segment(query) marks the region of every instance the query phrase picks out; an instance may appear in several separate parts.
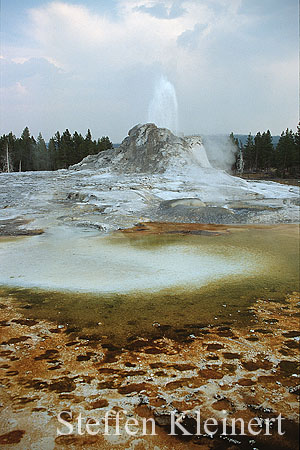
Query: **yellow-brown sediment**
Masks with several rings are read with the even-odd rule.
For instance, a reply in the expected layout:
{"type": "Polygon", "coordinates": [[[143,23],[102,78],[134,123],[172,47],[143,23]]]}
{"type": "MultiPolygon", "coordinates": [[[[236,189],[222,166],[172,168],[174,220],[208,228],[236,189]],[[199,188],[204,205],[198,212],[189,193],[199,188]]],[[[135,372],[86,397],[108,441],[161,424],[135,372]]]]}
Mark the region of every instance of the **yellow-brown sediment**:
{"type": "MultiPolygon", "coordinates": [[[[112,448],[112,443],[104,435],[90,436],[56,436],[57,414],[63,410],[72,411],[75,417],[80,411],[85,417],[102,416],[109,408],[126,408],[134,417],[147,416],[152,417],[155,410],[161,406],[173,407],[181,411],[190,411],[200,407],[202,416],[221,418],[224,409],[230,417],[242,417],[246,421],[266,411],[272,411],[272,416],[280,414],[294,423],[298,420],[298,407],[296,389],[299,380],[296,376],[299,351],[295,337],[299,328],[299,295],[294,293],[281,302],[258,299],[251,308],[257,322],[249,327],[205,327],[185,343],[180,343],[170,339],[142,339],[132,342],[132,347],[123,351],[103,348],[99,342],[91,341],[66,334],[64,328],[50,322],[30,319],[30,309],[24,314],[17,312],[11,297],[1,297],[1,388],[1,429],[0,442],[4,448],[24,449],[35,443],[57,449],[71,448],[112,448]],[[137,406],[140,396],[146,396],[150,404],[137,406]]],[[[138,448],[152,448],[156,445],[161,449],[176,448],[181,449],[200,448],[193,441],[183,442],[169,435],[158,426],[158,435],[142,437],[138,448]]],[[[127,448],[135,438],[127,436],[124,442],[114,448],[127,448]]],[[[203,439],[201,448],[215,448],[203,439]]]]}

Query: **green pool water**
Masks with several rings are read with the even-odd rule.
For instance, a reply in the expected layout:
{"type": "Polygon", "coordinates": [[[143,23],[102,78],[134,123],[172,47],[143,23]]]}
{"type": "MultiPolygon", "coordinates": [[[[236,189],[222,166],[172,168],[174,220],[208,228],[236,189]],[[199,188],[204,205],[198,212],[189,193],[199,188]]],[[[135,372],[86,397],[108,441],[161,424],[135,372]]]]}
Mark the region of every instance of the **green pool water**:
{"type": "Polygon", "coordinates": [[[288,293],[299,289],[299,237],[297,225],[281,225],[277,227],[263,227],[259,229],[243,228],[219,236],[177,235],[126,235],[119,233],[103,237],[95,234],[59,236],[55,244],[55,235],[31,237],[0,244],[0,262],[9,254],[16,260],[10,265],[14,270],[13,278],[8,277],[9,272],[0,274],[1,295],[10,294],[25,315],[32,318],[53,320],[64,327],[64,332],[98,340],[111,346],[124,347],[136,337],[158,337],[165,336],[180,339],[187,339],[189,335],[197,335],[205,326],[226,325],[242,326],[254,320],[248,308],[256,298],[282,299],[288,293]],[[44,257],[44,266],[34,264],[34,259],[37,254],[44,257]],[[23,258],[31,252],[32,260],[28,256],[26,270],[22,271],[23,258]],[[47,266],[51,283],[47,284],[47,266]],[[74,276],[73,290],[71,283],[74,276]],[[57,259],[56,268],[54,252],[57,259]]]}

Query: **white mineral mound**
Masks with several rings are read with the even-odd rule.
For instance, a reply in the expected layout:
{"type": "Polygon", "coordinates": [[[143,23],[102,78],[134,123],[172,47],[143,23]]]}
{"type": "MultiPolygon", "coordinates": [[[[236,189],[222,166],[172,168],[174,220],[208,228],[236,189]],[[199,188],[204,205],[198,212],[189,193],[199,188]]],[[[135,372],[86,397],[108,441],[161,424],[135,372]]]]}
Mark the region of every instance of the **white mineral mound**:
{"type": "Polygon", "coordinates": [[[118,149],[104,151],[96,155],[88,156],[81,162],[71,167],[73,169],[87,169],[91,168],[95,169],[107,167],[114,171],[125,173],[147,173],[149,174],[162,173],[170,171],[185,172],[190,169],[195,168],[201,168],[212,169],[200,136],[191,137],[180,137],[176,136],[169,130],[165,128],[159,128],[153,123],[148,124],[137,125],[129,131],[128,135],[123,141],[118,149]]]}

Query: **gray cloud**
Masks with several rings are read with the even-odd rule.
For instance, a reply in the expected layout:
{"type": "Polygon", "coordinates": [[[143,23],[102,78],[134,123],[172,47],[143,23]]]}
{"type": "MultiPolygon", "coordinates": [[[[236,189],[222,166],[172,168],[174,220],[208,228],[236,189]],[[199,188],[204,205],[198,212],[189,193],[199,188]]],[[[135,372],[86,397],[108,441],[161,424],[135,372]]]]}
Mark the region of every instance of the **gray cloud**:
{"type": "Polygon", "coordinates": [[[182,6],[182,0],[178,0],[173,2],[170,8],[167,7],[165,3],[161,1],[156,3],[152,6],[147,6],[146,4],[135,7],[134,11],[137,11],[149,14],[154,17],[161,19],[174,19],[180,17],[185,14],[186,10],[182,6]]]}
{"type": "Polygon", "coordinates": [[[1,122],[1,132],[12,130],[17,133],[27,124],[35,135],[41,130],[47,138],[57,130],[67,128],[85,133],[90,127],[95,137],[107,134],[115,141],[120,141],[134,124],[147,121],[147,112],[154,90],[155,80],[162,75],[166,76],[176,89],[179,107],[179,131],[186,133],[214,133],[245,132],[269,129],[276,135],[288,126],[294,128],[297,122],[298,62],[298,25],[296,16],[291,20],[289,7],[287,15],[289,22],[284,29],[285,8],[281,8],[279,17],[270,19],[261,2],[253,0],[256,4],[255,12],[245,13],[244,3],[237,0],[190,0],[180,1],[118,0],[115,16],[67,2],[51,2],[31,10],[22,42],[10,49],[8,43],[3,47],[9,50],[2,60],[2,108],[5,113],[1,122]],[[25,58],[30,60],[22,64],[11,62],[25,58]],[[283,25],[280,32],[276,26],[279,22],[283,25]],[[158,10],[148,10],[158,4],[158,10]]]}
{"type": "Polygon", "coordinates": [[[177,39],[177,41],[179,45],[184,47],[193,49],[197,48],[198,45],[201,37],[202,36],[204,31],[207,30],[207,26],[202,24],[197,23],[192,30],[187,30],[180,34],[180,35],[177,39]]]}
{"type": "Polygon", "coordinates": [[[1,81],[2,87],[7,87],[17,82],[25,82],[29,79],[33,77],[44,77],[47,81],[52,80],[57,76],[63,72],[53,64],[52,64],[44,58],[31,58],[23,63],[17,63],[13,61],[5,59],[2,60],[2,68],[1,75],[2,73],[1,81]]]}

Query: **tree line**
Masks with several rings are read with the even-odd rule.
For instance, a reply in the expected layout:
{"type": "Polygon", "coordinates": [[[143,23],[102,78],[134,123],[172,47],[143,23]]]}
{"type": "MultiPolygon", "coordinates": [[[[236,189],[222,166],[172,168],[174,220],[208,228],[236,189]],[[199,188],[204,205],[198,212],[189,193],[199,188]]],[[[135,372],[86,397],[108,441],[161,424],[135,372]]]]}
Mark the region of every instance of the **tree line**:
{"type": "MultiPolygon", "coordinates": [[[[0,172],[28,171],[51,170],[63,169],[79,162],[88,155],[97,154],[102,151],[113,148],[113,144],[108,137],[104,136],[97,140],[93,140],[89,128],[85,137],[76,131],[72,136],[67,128],[61,135],[59,131],[46,143],[40,132],[36,140],[30,133],[26,126],[19,139],[11,132],[0,137],[0,172]]],[[[236,160],[232,169],[234,173],[263,173],[285,178],[299,176],[300,134],[300,122],[295,133],[287,128],[281,135],[278,144],[274,146],[272,136],[269,130],[263,133],[259,132],[254,136],[249,132],[245,145],[231,133],[230,140],[236,148],[236,160]]]]}
{"type": "Polygon", "coordinates": [[[108,136],[104,136],[97,140],[93,140],[89,128],[85,137],[76,131],[72,136],[67,128],[61,135],[59,131],[46,143],[40,132],[36,140],[30,133],[28,127],[25,127],[19,139],[11,132],[5,136],[5,134],[0,137],[0,172],[29,171],[36,171],[64,169],[79,162],[88,155],[95,154],[114,147],[108,136]]]}
{"type": "Polygon", "coordinates": [[[250,133],[244,146],[239,139],[235,139],[233,133],[229,136],[237,149],[236,156],[236,160],[233,171],[237,173],[256,173],[261,172],[283,178],[294,177],[298,177],[300,173],[299,163],[300,165],[300,121],[295,132],[290,129],[286,129],[281,134],[277,145],[274,145],[272,136],[269,130],[263,133],[259,132],[254,136],[250,133]]]}

